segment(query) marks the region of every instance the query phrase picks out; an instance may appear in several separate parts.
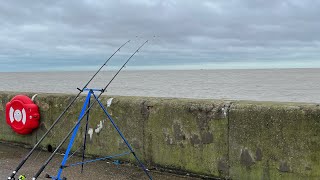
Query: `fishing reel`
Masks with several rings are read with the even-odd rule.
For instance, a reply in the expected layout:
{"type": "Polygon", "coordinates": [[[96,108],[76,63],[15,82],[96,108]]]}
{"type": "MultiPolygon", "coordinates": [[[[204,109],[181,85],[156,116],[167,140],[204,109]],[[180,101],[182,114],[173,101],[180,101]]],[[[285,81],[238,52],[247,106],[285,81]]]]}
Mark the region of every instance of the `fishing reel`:
{"type": "Polygon", "coordinates": [[[26,180],[26,176],[24,175],[20,175],[18,178],[18,180],[26,180]]]}

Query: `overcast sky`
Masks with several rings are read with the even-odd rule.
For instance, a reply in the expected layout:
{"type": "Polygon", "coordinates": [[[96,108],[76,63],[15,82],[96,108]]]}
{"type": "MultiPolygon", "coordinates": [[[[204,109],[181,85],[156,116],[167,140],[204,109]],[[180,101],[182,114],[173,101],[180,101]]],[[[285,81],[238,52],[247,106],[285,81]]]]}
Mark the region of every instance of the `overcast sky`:
{"type": "Polygon", "coordinates": [[[320,67],[320,1],[306,0],[187,0],[113,0],[103,1],[75,0],[61,1],[57,0],[9,1],[0,1],[0,71],[35,71],[58,70],[93,70],[127,40],[133,40],[112,60],[111,66],[119,65],[144,41],[149,39],[149,43],[136,55],[127,66],[132,69],[191,69],[220,68],[275,68],[320,67]]]}

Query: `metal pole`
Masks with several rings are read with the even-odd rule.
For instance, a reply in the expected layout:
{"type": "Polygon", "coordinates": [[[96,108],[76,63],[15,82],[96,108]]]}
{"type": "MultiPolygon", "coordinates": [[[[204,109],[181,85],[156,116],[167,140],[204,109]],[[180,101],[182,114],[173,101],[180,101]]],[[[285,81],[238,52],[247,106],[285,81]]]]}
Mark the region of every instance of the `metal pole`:
{"type": "MultiPolygon", "coordinates": [[[[85,135],[83,145],[82,160],[83,163],[85,158],[86,142],[88,129],[89,117],[90,112],[88,112],[87,115],[86,120],[85,135]]],[[[81,173],[83,172],[84,164],[81,164],[81,173]]],[[[88,102],[88,107],[90,107],[90,98],[88,102]]]]}

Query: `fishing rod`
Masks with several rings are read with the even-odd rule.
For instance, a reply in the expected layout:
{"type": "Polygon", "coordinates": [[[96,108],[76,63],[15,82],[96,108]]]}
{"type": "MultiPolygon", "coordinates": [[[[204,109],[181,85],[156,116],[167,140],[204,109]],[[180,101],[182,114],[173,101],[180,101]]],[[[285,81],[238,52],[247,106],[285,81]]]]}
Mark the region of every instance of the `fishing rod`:
{"type": "MultiPolygon", "coordinates": [[[[57,146],[55,150],[43,165],[33,177],[32,180],[36,180],[46,167],[52,159],[57,152],[65,142],[71,134],[80,123],[90,110],[97,101],[93,101],[92,103],[87,109],[84,114],[80,117],[78,121],[68,133],[58,146],[57,146]]],[[[135,54],[149,41],[147,40],[132,54],[122,66],[113,77],[106,86],[102,89],[101,90],[100,94],[95,98],[98,99],[99,99],[101,95],[105,92],[108,87],[115,78],[126,65],[135,54]]]]}
{"type": "Polygon", "coordinates": [[[34,146],[32,149],[19,164],[16,168],[8,178],[8,180],[14,179],[14,177],[16,174],[21,168],[32,154],[44,139],[48,134],[55,126],[60,120],[62,117],[68,110],[80,95],[95,77],[101,70],[109,61],[119,50],[131,41],[129,40],[128,40],[117,49],[104,63],[91,78],[84,86],[82,89],[78,88],[79,92],[74,98],[67,106],[64,110],[53,123],[49,128],[47,131],[34,146]]]}

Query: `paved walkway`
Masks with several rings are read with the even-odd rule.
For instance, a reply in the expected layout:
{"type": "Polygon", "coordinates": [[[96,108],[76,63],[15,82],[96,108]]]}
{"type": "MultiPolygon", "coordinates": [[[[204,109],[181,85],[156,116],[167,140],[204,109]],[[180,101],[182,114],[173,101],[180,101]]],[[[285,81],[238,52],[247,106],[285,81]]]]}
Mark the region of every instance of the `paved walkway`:
{"type": "MultiPolygon", "coordinates": [[[[128,179],[133,180],[148,179],[142,170],[137,167],[130,165],[126,164],[116,165],[110,162],[106,161],[99,161],[92,163],[86,164],[84,167],[84,172],[81,174],[80,172],[81,166],[66,168],[63,175],[69,179],[67,180],[85,180],[89,179],[102,180],[126,180],[128,179]]],[[[29,151],[29,149],[19,147],[6,144],[0,143],[0,179],[7,179],[8,175],[10,175],[13,169],[18,165],[21,160],[29,151]]],[[[24,174],[28,180],[32,178],[32,177],[42,165],[45,161],[50,155],[50,153],[42,151],[36,151],[30,158],[27,162],[19,172],[18,174],[24,174]]],[[[57,166],[58,168],[62,158],[62,155],[56,155],[54,159],[49,164],[42,174],[40,175],[38,179],[45,179],[44,177],[46,173],[56,175],[57,171],[57,166]]],[[[185,179],[189,180],[197,178],[178,176],[173,174],[151,171],[150,173],[153,177],[153,179],[168,180],[179,180],[185,179]]],[[[80,162],[82,158],[73,156],[70,160],[72,162],[80,162]]]]}

